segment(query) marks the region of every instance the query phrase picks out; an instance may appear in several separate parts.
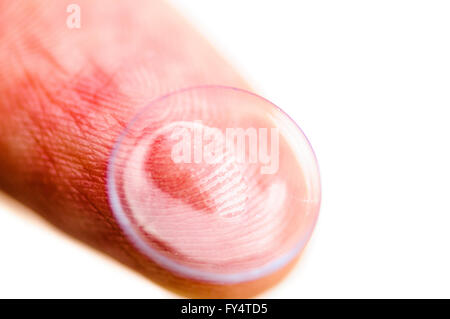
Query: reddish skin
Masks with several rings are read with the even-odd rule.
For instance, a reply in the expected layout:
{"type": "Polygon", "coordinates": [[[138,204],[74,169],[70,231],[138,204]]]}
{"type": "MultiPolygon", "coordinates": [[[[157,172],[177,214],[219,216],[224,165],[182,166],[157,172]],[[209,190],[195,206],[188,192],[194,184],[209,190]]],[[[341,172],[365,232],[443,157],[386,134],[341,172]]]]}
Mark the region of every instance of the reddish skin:
{"type": "Polygon", "coordinates": [[[177,293],[191,297],[252,297],[276,283],[286,273],[293,263],[273,274],[255,281],[232,285],[207,284],[181,278],[157,266],[133,247],[117,225],[109,206],[105,187],[107,160],[116,137],[137,110],[159,96],[183,87],[210,84],[217,84],[245,88],[249,87],[196,31],[167,5],[158,1],[116,1],[78,0],[82,13],[82,28],[70,30],[66,26],[66,6],[72,1],[14,1],[0,0],[0,97],[0,188],[27,205],[57,227],[138,271],[155,282],[177,293]]]}

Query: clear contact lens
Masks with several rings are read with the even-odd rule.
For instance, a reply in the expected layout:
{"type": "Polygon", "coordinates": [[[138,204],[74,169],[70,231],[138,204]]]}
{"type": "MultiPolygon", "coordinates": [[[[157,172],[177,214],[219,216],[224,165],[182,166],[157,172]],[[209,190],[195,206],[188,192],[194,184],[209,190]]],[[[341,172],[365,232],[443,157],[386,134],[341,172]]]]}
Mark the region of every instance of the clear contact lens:
{"type": "Polygon", "coordinates": [[[204,86],[177,91],[150,103],[133,118],[117,140],[111,155],[108,170],[108,192],[112,209],[122,229],[137,248],[159,265],[184,277],[210,282],[235,283],[256,279],[275,271],[290,262],[302,249],[311,235],[318,214],[320,201],[320,184],[317,163],[310,145],[299,127],[280,109],[265,99],[244,90],[217,86],[204,86]]]}

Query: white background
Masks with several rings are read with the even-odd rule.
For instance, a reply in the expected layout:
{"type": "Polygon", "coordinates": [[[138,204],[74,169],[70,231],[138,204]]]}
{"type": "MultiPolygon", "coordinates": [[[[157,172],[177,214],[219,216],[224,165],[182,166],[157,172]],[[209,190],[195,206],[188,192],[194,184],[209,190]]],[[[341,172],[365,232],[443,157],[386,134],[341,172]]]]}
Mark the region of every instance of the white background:
{"type": "MultiPolygon", "coordinates": [[[[260,296],[270,298],[331,297],[450,297],[450,67],[450,1],[399,1],[393,0],[361,1],[172,0],[172,1],[244,75],[259,93],[286,110],[302,127],[315,149],[321,169],[323,189],[323,202],[318,224],[302,260],[288,277],[276,287],[260,296]]],[[[80,244],[55,230],[17,204],[5,198],[0,200],[0,297],[173,297],[173,295],[113,261],[80,244]]]]}

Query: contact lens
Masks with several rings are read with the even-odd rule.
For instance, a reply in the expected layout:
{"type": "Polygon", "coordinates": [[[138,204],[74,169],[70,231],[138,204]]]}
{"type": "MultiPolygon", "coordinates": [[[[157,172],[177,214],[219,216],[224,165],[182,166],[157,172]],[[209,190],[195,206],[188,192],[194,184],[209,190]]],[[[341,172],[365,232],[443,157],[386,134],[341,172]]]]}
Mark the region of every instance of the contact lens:
{"type": "Polygon", "coordinates": [[[262,97],[240,89],[217,86],[204,86],[177,91],[151,102],[133,118],[118,138],[112,151],[108,168],[108,194],[113,212],[120,226],[133,244],[146,256],[163,267],[181,276],[208,282],[235,283],[253,280],[269,274],[289,263],[304,247],[312,232],[318,215],[320,202],[320,184],[317,163],[311,146],[298,126],[280,109],[262,97]]]}

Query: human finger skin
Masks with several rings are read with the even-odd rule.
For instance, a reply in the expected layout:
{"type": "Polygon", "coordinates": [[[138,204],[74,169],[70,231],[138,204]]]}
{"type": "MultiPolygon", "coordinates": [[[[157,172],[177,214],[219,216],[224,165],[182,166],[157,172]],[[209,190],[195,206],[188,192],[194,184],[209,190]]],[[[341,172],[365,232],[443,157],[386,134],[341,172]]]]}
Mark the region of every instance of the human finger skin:
{"type": "Polygon", "coordinates": [[[77,1],[82,13],[81,28],[72,30],[65,25],[67,1],[50,0],[46,1],[0,1],[0,8],[0,140],[0,188],[30,207],[58,228],[120,261],[155,282],[175,292],[192,297],[251,297],[278,282],[295,261],[264,278],[236,284],[215,284],[184,278],[157,265],[131,244],[116,221],[109,204],[106,184],[108,159],[117,137],[137,111],[156,98],[185,87],[216,84],[244,88],[249,87],[224,59],[177,13],[162,1],[119,1],[83,0],[77,1]]]}

